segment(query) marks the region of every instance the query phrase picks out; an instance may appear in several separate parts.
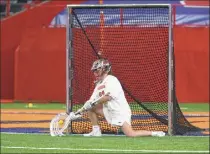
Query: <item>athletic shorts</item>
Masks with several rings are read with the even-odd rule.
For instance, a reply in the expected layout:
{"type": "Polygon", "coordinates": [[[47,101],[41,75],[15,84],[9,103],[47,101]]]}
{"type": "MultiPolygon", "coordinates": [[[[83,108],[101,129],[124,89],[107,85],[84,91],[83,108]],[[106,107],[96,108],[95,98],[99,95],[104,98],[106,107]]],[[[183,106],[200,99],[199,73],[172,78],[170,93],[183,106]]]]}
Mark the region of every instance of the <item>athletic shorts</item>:
{"type": "Polygon", "coordinates": [[[129,114],[116,114],[109,111],[108,108],[103,107],[103,111],[105,118],[107,121],[107,122],[113,126],[121,126],[125,123],[123,122],[127,122],[130,126],[131,124],[131,114],[127,113],[129,114]]]}

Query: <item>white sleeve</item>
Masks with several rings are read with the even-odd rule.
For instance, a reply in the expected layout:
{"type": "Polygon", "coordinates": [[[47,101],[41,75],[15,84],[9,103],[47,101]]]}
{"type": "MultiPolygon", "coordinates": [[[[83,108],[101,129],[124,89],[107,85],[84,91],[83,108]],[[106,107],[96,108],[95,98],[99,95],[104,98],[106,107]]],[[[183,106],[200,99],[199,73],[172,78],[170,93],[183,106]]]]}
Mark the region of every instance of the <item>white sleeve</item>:
{"type": "Polygon", "coordinates": [[[97,97],[97,89],[96,86],[89,100],[92,101],[97,97]]]}
{"type": "Polygon", "coordinates": [[[105,88],[105,92],[106,94],[109,93],[109,97],[110,96],[114,99],[118,98],[118,97],[120,93],[122,88],[120,83],[118,79],[116,78],[112,78],[106,82],[105,88]]]}

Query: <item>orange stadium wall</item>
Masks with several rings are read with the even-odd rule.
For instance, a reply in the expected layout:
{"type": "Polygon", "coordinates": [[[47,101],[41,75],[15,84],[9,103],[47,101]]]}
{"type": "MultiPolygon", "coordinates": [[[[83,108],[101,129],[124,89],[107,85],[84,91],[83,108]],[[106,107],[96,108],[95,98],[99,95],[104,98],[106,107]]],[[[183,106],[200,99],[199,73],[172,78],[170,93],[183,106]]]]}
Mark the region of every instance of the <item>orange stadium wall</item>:
{"type": "Polygon", "coordinates": [[[20,48],[16,51],[15,56],[15,67],[16,65],[15,74],[15,99],[20,100],[37,100],[42,101],[46,100],[51,101],[64,101],[65,99],[65,48],[66,50],[65,43],[66,45],[65,28],[43,28],[37,31],[30,31],[30,33],[34,33],[38,34],[31,38],[26,32],[20,44],[20,48]]]}
{"type": "MultiPolygon", "coordinates": [[[[15,99],[22,100],[54,100],[65,101],[65,28],[41,28],[33,38],[29,38],[27,32],[24,36],[20,44],[23,48],[17,51],[15,55],[16,62],[15,65],[18,69],[15,69],[15,99]]],[[[174,32],[174,43],[176,63],[176,87],[178,100],[181,102],[209,102],[209,96],[209,61],[208,28],[197,28],[175,27],[174,32]]],[[[32,31],[29,33],[35,33],[32,31]]]]}
{"type": "MultiPolygon", "coordinates": [[[[42,25],[48,25],[54,16],[59,10],[59,9],[54,10],[49,7],[51,13],[45,16],[40,17],[44,13],[37,8],[37,11],[31,11],[30,19],[28,14],[24,14],[15,18],[2,23],[3,33],[1,36],[5,39],[2,39],[1,52],[1,98],[7,99],[24,100],[30,100],[65,101],[65,42],[66,36],[65,28],[47,28],[42,25]],[[36,20],[34,21],[31,17],[36,20]]],[[[174,44],[176,63],[176,89],[178,100],[181,102],[209,102],[209,28],[202,27],[198,28],[182,27],[175,26],[174,31],[174,44]]]]}
{"type": "Polygon", "coordinates": [[[195,28],[191,27],[174,27],[174,43],[176,67],[176,80],[177,96],[179,101],[184,102],[209,102],[209,41],[210,43],[209,36],[209,27],[199,27],[195,28]]]}
{"type": "MultiPolygon", "coordinates": [[[[0,67],[1,73],[0,86],[1,90],[0,93],[1,99],[15,99],[15,64],[15,52],[19,47],[21,41],[24,34],[32,29],[37,31],[44,26],[49,24],[53,18],[55,16],[66,7],[66,4],[77,4],[82,2],[85,0],[68,0],[56,1],[54,0],[32,8],[28,10],[7,18],[5,20],[1,20],[1,47],[0,45],[1,53],[0,67]],[[56,4],[60,4],[58,5],[55,7],[56,4]]],[[[33,37],[34,33],[30,33],[28,37],[33,37]]]]}

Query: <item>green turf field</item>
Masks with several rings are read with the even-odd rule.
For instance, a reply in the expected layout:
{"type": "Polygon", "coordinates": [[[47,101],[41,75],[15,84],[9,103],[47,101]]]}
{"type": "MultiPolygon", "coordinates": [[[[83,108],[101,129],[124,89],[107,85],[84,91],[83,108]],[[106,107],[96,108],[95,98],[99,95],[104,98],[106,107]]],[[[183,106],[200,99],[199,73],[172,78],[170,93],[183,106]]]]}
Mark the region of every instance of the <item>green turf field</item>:
{"type": "MultiPolygon", "coordinates": [[[[183,136],[168,136],[160,138],[158,137],[142,137],[130,138],[123,136],[113,136],[91,137],[84,137],[80,135],[69,135],[62,137],[52,137],[48,134],[15,134],[1,133],[1,153],[209,153],[209,137],[183,136]]],[[[34,103],[32,108],[27,107],[28,104],[20,103],[13,103],[11,104],[1,104],[1,109],[29,109],[27,110],[36,109],[60,109],[65,111],[65,104],[49,103],[51,104],[38,104],[34,103]]],[[[205,103],[197,104],[188,104],[180,104],[182,111],[187,112],[209,112],[209,104],[205,103]]]]}
{"type": "Polygon", "coordinates": [[[208,153],[209,147],[209,137],[164,137],[160,138],[156,137],[144,137],[130,138],[122,136],[112,136],[94,137],[72,136],[56,137],[52,137],[48,135],[26,134],[1,134],[1,152],[4,153],[139,153],[143,152],[144,153],[208,153]]]}
{"type": "MultiPolygon", "coordinates": [[[[37,103],[33,103],[33,107],[32,108],[28,108],[28,103],[13,103],[9,104],[1,104],[1,109],[13,109],[11,108],[18,109],[27,109],[25,108],[32,109],[61,109],[65,110],[66,106],[65,104],[57,103],[51,103],[43,104],[37,103]]],[[[207,103],[181,103],[179,104],[182,111],[187,112],[209,112],[209,104],[207,103]]],[[[77,108],[79,108],[78,106],[77,108]]]]}

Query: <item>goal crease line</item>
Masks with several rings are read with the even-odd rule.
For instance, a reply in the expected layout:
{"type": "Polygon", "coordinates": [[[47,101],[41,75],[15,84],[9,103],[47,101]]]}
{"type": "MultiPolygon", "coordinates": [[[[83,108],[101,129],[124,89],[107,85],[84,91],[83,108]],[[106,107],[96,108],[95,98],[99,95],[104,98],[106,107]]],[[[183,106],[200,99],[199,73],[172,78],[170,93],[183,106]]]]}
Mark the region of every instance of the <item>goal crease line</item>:
{"type": "Polygon", "coordinates": [[[158,153],[209,153],[209,151],[192,151],[182,150],[184,151],[178,150],[180,151],[174,150],[138,150],[126,149],[122,150],[118,149],[120,150],[114,149],[84,149],[86,148],[82,149],[68,148],[46,148],[30,147],[21,147],[5,146],[1,146],[1,148],[10,149],[30,149],[37,150],[35,149],[40,150],[64,150],[81,151],[103,151],[103,152],[107,151],[108,153],[108,151],[112,152],[110,151],[123,152],[146,152],[150,153],[148,152],[155,153],[153,152],[158,153]]]}

